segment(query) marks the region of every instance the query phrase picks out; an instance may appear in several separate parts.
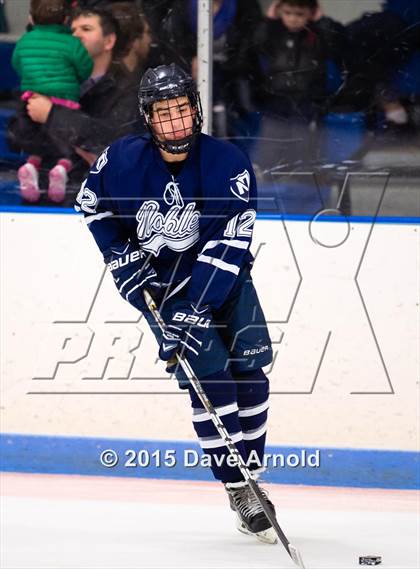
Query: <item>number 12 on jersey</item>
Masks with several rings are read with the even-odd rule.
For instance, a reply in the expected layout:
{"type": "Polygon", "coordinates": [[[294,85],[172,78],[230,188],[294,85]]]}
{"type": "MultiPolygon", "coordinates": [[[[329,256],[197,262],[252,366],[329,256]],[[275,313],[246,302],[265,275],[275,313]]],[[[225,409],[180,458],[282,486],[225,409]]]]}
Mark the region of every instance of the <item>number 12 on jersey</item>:
{"type": "Polygon", "coordinates": [[[232,238],[236,236],[241,237],[251,237],[252,235],[253,224],[254,224],[256,217],[256,210],[250,209],[242,213],[235,216],[228,222],[225,230],[223,235],[226,237],[232,238]]]}

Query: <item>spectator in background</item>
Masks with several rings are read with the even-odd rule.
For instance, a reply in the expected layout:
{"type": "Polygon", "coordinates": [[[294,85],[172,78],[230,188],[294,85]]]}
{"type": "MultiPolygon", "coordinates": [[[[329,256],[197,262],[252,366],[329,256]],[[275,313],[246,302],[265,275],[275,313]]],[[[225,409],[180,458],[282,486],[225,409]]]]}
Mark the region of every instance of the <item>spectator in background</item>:
{"type": "MultiPolygon", "coordinates": [[[[71,109],[79,109],[80,85],[92,74],[93,62],[87,51],[78,38],[73,37],[65,23],[68,18],[67,9],[65,0],[30,0],[30,18],[33,28],[30,32],[26,32],[17,43],[12,56],[12,64],[21,79],[22,100],[27,101],[40,94],[50,97],[51,102],[56,105],[71,109]]],[[[37,137],[42,136],[45,130],[44,126],[33,122],[27,112],[25,103],[20,109],[17,116],[21,129],[32,134],[30,139],[31,153],[26,163],[18,169],[18,178],[22,197],[29,202],[36,202],[40,199],[39,182],[39,171],[42,160],[42,153],[38,153],[37,137]]],[[[49,171],[49,179],[48,198],[57,203],[62,202],[65,196],[67,173],[71,170],[74,151],[65,141],[51,142],[47,150],[48,156],[57,156],[56,165],[49,171]]]]}
{"type": "Polygon", "coordinates": [[[119,47],[119,57],[131,75],[134,82],[138,85],[142,75],[149,66],[148,61],[152,39],[151,28],[146,18],[132,2],[118,2],[110,5],[111,13],[118,23],[121,34],[121,41],[119,47]]]}
{"type": "Polygon", "coordinates": [[[261,136],[275,141],[260,146],[257,162],[260,167],[266,168],[280,161],[290,163],[303,157],[312,157],[311,139],[318,119],[323,112],[326,99],[326,63],[330,59],[342,64],[345,49],[344,28],[338,23],[323,15],[317,0],[279,0],[271,4],[266,17],[257,28],[254,39],[264,77],[262,84],[263,99],[262,103],[263,119],[261,136]],[[281,140],[285,141],[284,146],[278,146],[281,140]]]}
{"type": "Polygon", "coordinates": [[[141,9],[150,27],[151,34],[153,39],[150,47],[149,60],[149,66],[152,67],[158,66],[174,60],[176,56],[172,54],[171,50],[166,52],[161,44],[165,39],[163,32],[167,18],[171,16],[174,0],[139,0],[141,9]]]}
{"type": "Polygon", "coordinates": [[[107,9],[112,3],[123,2],[138,6],[141,0],[66,0],[70,6],[72,10],[79,9],[94,9],[98,10],[107,9]]]}
{"type": "Polygon", "coordinates": [[[3,0],[0,0],[0,33],[7,33],[9,32],[9,28],[5,12],[4,4],[3,0]]]}
{"type": "Polygon", "coordinates": [[[418,0],[385,0],[382,11],[366,13],[356,20],[347,25],[347,30],[350,46],[347,64],[349,73],[346,86],[337,102],[342,106],[358,111],[366,111],[369,125],[376,124],[376,114],[378,110],[384,111],[385,118],[390,124],[403,125],[409,121],[409,114],[398,90],[393,83],[395,78],[404,68],[412,54],[420,48],[420,5],[418,0]]]}
{"type": "MultiPolygon", "coordinates": [[[[260,88],[256,79],[258,73],[257,59],[250,49],[250,39],[255,28],[262,16],[258,1],[252,0],[245,2],[238,0],[213,0],[213,83],[214,135],[219,136],[229,136],[232,132],[234,119],[238,114],[243,115],[253,110],[255,92],[252,90],[260,88]]],[[[164,31],[160,37],[164,47],[168,50],[168,59],[174,60],[196,79],[197,75],[197,22],[198,0],[174,0],[171,5],[171,9],[164,23],[164,31]]]]}
{"type": "MultiPolygon", "coordinates": [[[[118,33],[118,24],[108,11],[91,9],[79,9],[72,16],[71,29],[74,36],[80,39],[92,58],[94,65],[90,78],[82,85],[80,101],[81,108],[77,110],[54,104],[50,98],[43,95],[31,98],[27,103],[27,110],[32,121],[44,126],[43,136],[37,139],[40,148],[47,152],[53,140],[56,144],[64,140],[74,148],[79,157],[79,161],[70,174],[75,181],[80,181],[85,176],[88,165],[92,164],[103,149],[117,138],[129,133],[138,132],[139,125],[138,118],[137,87],[133,86],[124,66],[114,61],[118,54],[114,53],[118,33]]],[[[27,152],[32,143],[32,133],[21,129],[15,120],[9,126],[9,142],[11,146],[27,152]]]]}
{"type": "Polygon", "coordinates": [[[141,0],[141,8],[150,24],[152,32],[155,37],[161,29],[162,23],[170,11],[174,0],[141,0]]]}
{"type": "Polygon", "coordinates": [[[312,119],[319,113],[326,95],[326,60],[333,60],[342,66],[345,48],[345,31],[342,25],[323,15],[317,0],[280,0],[272,3],[268,11],[268,15],[260,25],[255,35],[255,41],[264,75],[264,110],[269,110],[275,113],[297,114],[312,119]]]}

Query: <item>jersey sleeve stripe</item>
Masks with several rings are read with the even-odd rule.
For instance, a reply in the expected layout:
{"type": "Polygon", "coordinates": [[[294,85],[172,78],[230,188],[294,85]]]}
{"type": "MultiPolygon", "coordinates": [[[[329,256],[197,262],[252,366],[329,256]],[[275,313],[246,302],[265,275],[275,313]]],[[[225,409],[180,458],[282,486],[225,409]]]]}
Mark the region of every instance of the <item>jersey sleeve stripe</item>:
{"type": "Polygon", "coordinates": [[[204,255],[200,255],[197,260],[197,261],[210,264],[215,266],[225,271],[230,272],[238,276],[240,270],[238,266],[228,263],[216,258],[204,255]]]}
{"type": "Polygon", "coordinates": [[[114,213],[110,211],[106,211],[108,212],[103,212],[98,214],[85,217],[85,221],[88,225],[93,222],[96,221],[109,217],[114,215],[114,213]]]}
{"type": "Polygon", "coordinates": [[[204,253],[206,250],[214,248],[221,244],[231,247],[233,247],[241,249],[247,249],[249,245],[249,241],[242,241],[235,239],[229,240],[225,239],[223,240],[215,240],[207,242],[205,246],[203,248],[200,254],[204,253]]]}

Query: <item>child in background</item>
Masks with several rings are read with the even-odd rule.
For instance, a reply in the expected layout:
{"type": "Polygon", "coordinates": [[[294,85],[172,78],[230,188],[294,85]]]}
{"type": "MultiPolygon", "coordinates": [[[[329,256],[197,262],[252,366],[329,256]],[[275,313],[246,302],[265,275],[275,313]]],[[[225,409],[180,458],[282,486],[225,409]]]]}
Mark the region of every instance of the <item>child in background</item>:
{"type": "Polygon", "coordinates": [[[345,39],[344,27],[337,22],[323,15],[317,0],[280,0],[272,3],[265,18],[258,27],[254,36],[255,48],[259,56],[263,77],[261,92],[263,100],[262,111],[261,138],[268,140],[263,144],[259,144],[259,151],[255,161],[263,169],[286,164],[291,165],[304,158],[310,161],[316,158],[319,146],[315,136],[318,119],[324,113],[327,99],[327,60],[335,61],[340,66],[343,58],[345,39]]]}
{"type": "Polygon", "coordinates": [[[345,31],[342,25],[323,15],[317,0],[279,0],[272,3],[267,13],[267,17],[258,27],[255,38],[257,48],[265,75],[263,88],[266,96],[266,104],[273,112],[297,114],[306,116],[309,120],[318,113],[326,94],[326,60],[336,61],[341,66],[345,42],[345,31]]]}
{"type": "MultiPolygon", "coordinates": [[[[68,3],[64,0],[31,0],[30,9],[30,19],[34,26],[32,30],[24,34],[17,43],[12,58],[12,64],[21,79],[22,100],[26,101],[38,94],[49,96],[54,104],[76,109],[80,108],[79,101],[80,84],[89,78],[93,68],[93,61],[79,39],[71,35],[71,31],[66,25],[68,3]]],[[[32,122],[24,105],[18,114],[18,120],[32,123],[30,130],[33,135],[33,153],[18,171],[18,176],[22,197],[29,202],[36,202],[40,199],[39,180],[39,171],[43,158],[47,155],[54,158],[56,163],[49,173],[48,198],[57,203],[64,201],[68,173],[72,167],[72,148],[64,141],[59,145],[51,141],[51,147],[47,148],[37,145],[37,135],[44,126],[32,122]]]]}

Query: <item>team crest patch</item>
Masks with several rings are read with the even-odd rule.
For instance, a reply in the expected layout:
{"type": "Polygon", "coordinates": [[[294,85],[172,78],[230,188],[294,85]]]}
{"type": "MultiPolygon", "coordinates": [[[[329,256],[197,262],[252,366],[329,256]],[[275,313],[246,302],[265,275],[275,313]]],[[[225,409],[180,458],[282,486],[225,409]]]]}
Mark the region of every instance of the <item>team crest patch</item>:
{"type": "Polygon", "coordinates": [[[94,164],[92,170],[90,170],[91,175],[92,174],[98,174],[108,162],[107,151],[108,153],[109,145],[98,158],[94,164]]]}
{"type": "Polygon", "coordinates": [[[238,198],[246,202],[249,202],[250,180],[250,173],[246,169],[235,177],[230,179],[230,189],[233,194],[238,198]]]}

